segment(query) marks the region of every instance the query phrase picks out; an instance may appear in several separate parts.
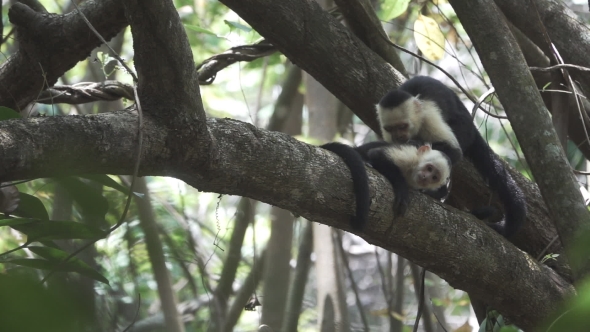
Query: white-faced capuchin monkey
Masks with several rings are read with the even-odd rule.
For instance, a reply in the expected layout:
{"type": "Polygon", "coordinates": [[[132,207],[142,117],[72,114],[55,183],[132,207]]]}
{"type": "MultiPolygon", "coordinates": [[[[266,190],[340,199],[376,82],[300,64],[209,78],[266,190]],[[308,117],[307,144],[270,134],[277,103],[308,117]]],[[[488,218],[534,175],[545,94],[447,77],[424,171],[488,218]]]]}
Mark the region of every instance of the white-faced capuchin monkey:
{"type": "Polygon", "coordinates": [[[450,176],[451,166],[451,160],[443,153],[433,149],[428,145],[417,146],[408,144],[391,144],[384,142],[372,142],[355,148],[339,143],[333,142],[320,146],[325,149],[333,152],[342,158],[351,172],[356,201],[356,214],[351,220],[351,227],[356,230],[362,230],[367,221],[370,204],[368,178],[364,163],[367,162],[387,179],[391,183],[395,195],[394,208],[397,215],[404,215],[409,201],[409,188],[421,190],[435,190],[446,184],[450,176]]]}
{"type": "Polygon", "coordinates": [[[392,161],[403,173],[404,177],[408,183],[409,187],[421,190],[435,190],[446,184],[449,180],[451,168],[451,162],[449,158],[440,151],[431,149],[431,145],[423,145],[419,147],[411,145],[392,145],[392,146],[377,150],[370,151],[370,160],[375,160],[375,153],[383,153],[384,157],[392,161]]]}
{"type": "Polygon", "coordinates": [[[432,148],[444,152],[454,164],[464,155],[472,162],[478,171],[498,195],[504,207],[505,219],[500,223],[487,223],[492,228],[505,237],[509,238],[522,226],[526,218],[526,203],[522,191],[504,167],[499,158],[491,149],[480,134],[473,122],[470,114],[456,94],[441,82],[435,79],[424,76],[417,76],[405,82],[397,89],[386,94],[376,106],[384,140],[391,143],[398,142],[405,142],[411,139],[417,139],[432,143],[432,148]]]}
{"type": "Polygon", "coordinates": [[[452,164],[450,158],[441,151],[431,149],[430,145],[424,145],[414,141],[410,141],[404,144],[381,142],[371,142],[355,148],[367,162],[390,182],[394,190],[394,210],[399,217],[404,215],[409,203],[408,188],[416,189],[439,200],[441,195],[447,195],[446,185],[450,176],[452,164]],[[429,178],[424,178],[425,174],[429,178]]]}

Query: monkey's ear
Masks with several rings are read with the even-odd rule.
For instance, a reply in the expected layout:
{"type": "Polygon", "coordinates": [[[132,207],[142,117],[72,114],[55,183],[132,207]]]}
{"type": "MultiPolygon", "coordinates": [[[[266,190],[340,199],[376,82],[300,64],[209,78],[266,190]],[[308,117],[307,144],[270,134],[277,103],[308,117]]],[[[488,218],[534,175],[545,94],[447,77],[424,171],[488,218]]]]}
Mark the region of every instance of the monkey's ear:
{"type": "Polygon", "coordinates": [[[430,145],[423,145],[418,148],[418,153],[422,154],[423,153],[430,151],[431,149],[430,145]]]}

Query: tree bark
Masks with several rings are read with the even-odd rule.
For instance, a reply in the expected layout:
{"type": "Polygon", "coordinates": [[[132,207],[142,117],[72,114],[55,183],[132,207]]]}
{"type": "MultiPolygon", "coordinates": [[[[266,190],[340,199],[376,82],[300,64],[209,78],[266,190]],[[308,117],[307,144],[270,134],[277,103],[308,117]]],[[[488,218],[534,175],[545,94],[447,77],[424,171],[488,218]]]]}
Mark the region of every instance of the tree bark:
{"type": "Polygon", "coordinates": [[[475,46],[505,109],[541,192],[550,211],[562,242],[569,250],[568,254],[575,278],[580,278],[590,273],[590,261],[586,258],[575,256],[572,250],[574,244],[585,232],[590,230],[590,214],[586,207],[575,178],[561,147],[547,111],[517,43],[498,9],[491,0],[475,2],[460,0],[450,0],[452,5],[475,46]],[[488,29],[492,25],[496,29],[488,29]]]}

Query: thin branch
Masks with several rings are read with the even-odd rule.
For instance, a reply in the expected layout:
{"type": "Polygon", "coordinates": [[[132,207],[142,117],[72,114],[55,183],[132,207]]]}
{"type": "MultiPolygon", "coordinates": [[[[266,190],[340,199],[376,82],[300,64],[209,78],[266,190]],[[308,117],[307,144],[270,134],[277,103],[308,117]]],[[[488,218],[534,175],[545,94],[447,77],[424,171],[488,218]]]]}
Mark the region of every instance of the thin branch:
{"type": "Polygon", "coordinates": [[[532,71],[545,72],[550,72],[554,70],[562,69],[567,68],[573,69],[586,72],[590,72],[590,68],[585,67],[571,64],[567,64],[561,63],[563,64],[558,64],[553,66],[545,67],[530,67],[528,68],[532,71]]]}
{"type": "Polygon", "coordinates": [[[500,119],[508,119],[506,118],[508,117],[499,115],[493,114],[482,107],[480,107],[480,106],[486,98],[495,93],[495,90],[492,86],[487,92],[480,96],[480,97],[474,105],[472,109],[472,120],[475,119],[476,112],[479,107],[483,112],[492,117],[500,119]]]}
{"type": "Polygon", "coordinates": [[[266,40],[262,40],[256,43],[248,45],[244,45],[233,47],[223,53],[215,55],[205,60],[199,65],[197,67],[199,83],[201,85],[209,85],[213,83],[218,72],[234,63],[242,61],[249,62],[273,54],[277,51],[276,47],[266,40]]]}
{"type": "Polygon", "coordinates": [[[79,104],[100,101],[112,101],[125,98],[133,101],[134,97],[133,86],[128,84],[112,80],[108,80],[103,82],[83,82],[70,85],[57,85],[42,91],[36,101],[42,104],[64,103],[69,104],[79,104]]]}
{"type": "Polygon", "coordinates": [[[359,313],[364,327],[363,331],[370,331],[369,323],[363,309],[363,307],[360,299],[358,287],[355,280],[354,280],[352,272],[350,268],[348,259],[347,254],[344,249],[342,245],[342,239],[341,232],[343,231],[338,230],[334,230],[337,238],[337,245],[340,251],[341,257],[342,255],[343,264],[348,274],[351,285],[352,290],[354,294],[356,303],[359,310],[359,313]]]}

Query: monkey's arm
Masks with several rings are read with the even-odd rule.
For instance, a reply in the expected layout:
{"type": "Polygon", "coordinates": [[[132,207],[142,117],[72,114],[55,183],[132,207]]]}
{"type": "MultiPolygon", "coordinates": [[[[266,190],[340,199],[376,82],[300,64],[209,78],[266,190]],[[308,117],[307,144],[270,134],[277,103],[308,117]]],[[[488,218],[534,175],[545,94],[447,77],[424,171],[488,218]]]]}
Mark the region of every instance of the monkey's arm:
{"type": "Polygon", "coordinates": [[[390,143],[383,141],[376,141],[372,142],[369,142],[354,148],[361,156],[365,161],[369,161],[369,151],[373,149],[384,147],[390,145],[390,143]]]}
{"type": "Polygon", "coordinates": [[[432,142],[432,148],[436,150],[440,151],[444,153],[448,156],[451,161],[453,165],[457,163],[461,159],[463,154],[461,149],[456,147],[451,146],[451,145],[446,142],[442,141],[438,141],[440,142],[432,142]]]}
{"type": "Polygon", "coordinates": [[[394,211],[399,217],[404,215],[409,203],[409,186],[400,168],[391,161],[386,154],[384,149],[370,149],[368,153],[369,160],[372,166],[389,181],[393,188],[395,197],[394,200],[394,211]]]}

